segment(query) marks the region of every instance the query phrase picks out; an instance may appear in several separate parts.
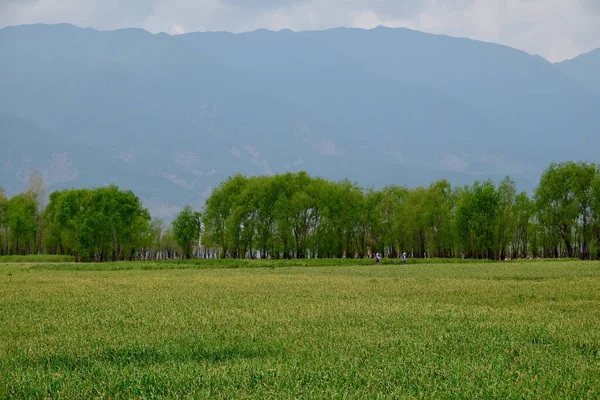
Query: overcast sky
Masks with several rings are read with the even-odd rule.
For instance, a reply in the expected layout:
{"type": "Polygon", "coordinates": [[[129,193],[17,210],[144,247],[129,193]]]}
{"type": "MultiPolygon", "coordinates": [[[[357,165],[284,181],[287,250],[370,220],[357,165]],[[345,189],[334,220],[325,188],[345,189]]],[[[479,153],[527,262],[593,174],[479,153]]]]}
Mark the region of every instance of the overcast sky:
{"type": "Polygon", "coordinates": [[[107,30],[128,27],[139,27],[155,32],[179,33],[197,31],[227,31],[238,32],[264,28],[274,30],[288,28],[296,31],[322,29],[341,26],[371,28],[380,25],[395,27],[402,26],[427,32],[465,37],[504,44],[543,56],[552,61],[560,61],[600,47],[600,0],[298,0],[0,0],[0,27],[19,24],[68,22],[79,26],[107,30]]]}

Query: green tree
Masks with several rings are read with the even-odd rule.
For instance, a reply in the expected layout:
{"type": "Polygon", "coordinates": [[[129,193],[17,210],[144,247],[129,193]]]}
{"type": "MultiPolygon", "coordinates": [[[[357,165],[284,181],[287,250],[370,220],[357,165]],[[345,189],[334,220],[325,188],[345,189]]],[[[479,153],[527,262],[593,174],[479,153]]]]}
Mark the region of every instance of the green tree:
{"type": "Polygon", "coordinates": [[[377,221],[370,222],[378,228],[372,232],[377,234],[373,235],[372,247],[372,252],[378,252],[389,257],[396,257],[405,250],[409,250],[410,244],[409,235],[411,230],[409,221],[405,221],[406,215],[406,201],[411,192],[405,187],[393,185],[385,187],[381,190],[380,195],[376,196],[377,200],[374,205],[377,207],[374,217],[377,221]]]}
{"type": "Polygon", "coordinates": [[[293,257],[294,253],[294,244],[295,242],[293,228],[294,230],[294,206],[292,203],[292,198],[295,192],[294,181],[294,176],[290,173],[282,175],[276,175],[273,179],[273,184],[278,194],[273,207],[274,223],[274,249],[273,254],[275,258],[280,258],[289,259],[293,257]]]}
{"type": "Polygon", "coordinates": [[[158,259],[161,251],[161,241],[165,228],[164,220],[157,218],[151,218],[147,225],[147,228],[140,240],[143,251],[142,252],[142,259],[147,260],[154,259],[158,259]]]}
{"type": "Polygon", "coordinates": [[[273,183],[274,179],[269,176],[257,177],[252,188],[254,195],[256,218],[255,228],[257,237],[257,242],[256,246],[260,253],[261,258],[273,257],[274,235],[274,206],[278,193],[273,183]]]}
{"type": "Polygon", "coordinates": [[[566,162],[558,164],[554,163],[542,174],[539,185],[535,193],[535,200],[537,215],[542,233],[544,237],[544,255],[558,257],[564,254],[568,257],[579,256],[583,258],[588,258],[592,232],[591,228],[593,200],[592,186],[597,174],[597,168],[594,164],[566,162]]]}
{"type": "Polygon", "coordinates": [[[470,258],[482,258],[493,259],[497,257],[497,224],[499,212],[500,197],[494,185],[490,180],[483,183],[476,181],[472,187],[466,187],[460,191],[456,215],[456,227],[460,246],[465,257],[470,258]]]}
{"type": "Polygon", "coordinates": [[[204,243],[217,249],[220,258],[225,258],[231,249],[235,250],[239,249],[240,234],[239,225],[232,224],[232,214],[238,199],[248,182],[247,178],[239,174],[237,174],[219,185],[212,193],[206,201],[203,214],[203,221],[205,232],[203,236],[204,243]],[[229,230],[233,227],[233,231],[229,230]]]}
{"type": "Polygon", "coordinates": [[[591,255],[590,250],[593,239],[593,224],[594,220],[593,209],[594,198],[593,187],[595,181],[598,175],[598,167],[594,164],[589,164],[580,162],[571,167],[573,169],[572,182],[572,189],[575,197],[579,215],[578,215],[576,235],[577,235],[577,251],[581,259],[589,259],[591,255]]]}
{"type": "Polygon", "coordinates": [[[418,258],[424,258],[428,256],[428,237],[429,219],[427,213],[427,199],[429,192],[426,188],[418,187],[410,191],[405,203],[402,220],[406,225],[405,229],[409,236],[411,253],[418,258]]]}
{"type": "Polygon", "coordinates": [[[512,253],[512,258],[526,258],[529,253],[531,232],[532,228],[531,224],[534,210],[533,204],[527,193],[521,192],[515,199],[514,213],[515,221],[515,233],[513,238],[512,253]]]}
{"type": "Polygon", "coordinates": [[[435,257],[451,257],[453,253],[453,246],[454,242],[453,231],[455,200],[454,192],[449,182],[445,180],[441,180],[432,184],[427,190],[422,212],[429,244],[428,253],[435,257]]]}
{"type": "Polygon", "coordinates": [[[44,233],[44,224],[43,213],[46,206],[47,198],[47,188],[43,180],[42,174],[35,168],[31,173],[26,193],[33,197],[35,200],[38,208],[36,214],[36,223],[37,227],[36,236],[36,246],[39,250],[43,248],[42,244],[44,233]]]}
{"type": "Polygon", "coordinates": [[[176,239],[172,228],[168,228],[161,234],[158,248],[159,246],[160,250],[158,257],[160,259],[172,259],[176,257],[178,253],[178,247],[176,239]]]}
{"type": "Polygon", "coordinates": [[[382,193],[371,188],[364,194],[362,210],[357,221],[358,227],[358,236],[360,245],[359,257],[367,257],[369,249],[375,249],[380,246],[381,238],[381,222],[380,209],[379,205],[382,198],[382,193]]]}
{"type": "Polygon", "coordinates": [[[8,198],[3,188],[0,187],[0,254],[8,254],[8,231],[7,218],[8,198]]]}
{"type": "Polygon", "coordinates": [[[104,261],[109,260],[135,259],[146,244],[149,228],[150,215],[142,205],[138,197],[132,191],[121,191],[115,185],[93,189],[66,190],[50,194],[50,201],[44,213],[44,224],[48,233],[43,242],[45,247],[48,251],[75,255],[77,259],[86,260],[104,261]]]}
{"type": "Polygon", "coordinates": [[[592,240],[590,244],[590,257],[595,258],[600,258],[600,171],[598,171],[591,184],[591,203],[592,219],[591,223],[592,227],[592,240]]]}
{"type": "Polygon", "coordinates": [[[498,186],[497,190],[498,198],[498,207],[497,236],[497,246],[496,250],[500,259],[502,260],[506,259],[510,252],[510,246],[513,241],[517,222],[516,220],[515,209],[516,195],[517,191],[515,183],[507,176],[498,186]]]}
{"type": "Polygon", "coordinates": [[[37,216],[37,204],[34,198],[27,193],[23,193],[12,197],[8,202],[6,212],[6,223],[9,229],[10,239],[13,246],[12,254],[29,254],[35,251],[35,244],[37,228],[36,220],[37,216]]]}
{"type": "Polygon", "coordinates": [[[200,240],[201,226],[201,214],[192,210],[191,206],[185,206],[172,223],[173,232],[177,243],[185,257],[189,259],[193,258],[193,250],[200,240]]]}
{"type": "Polygon", "coordinates": [[[59,199],[62,193],[62,192],[57,191],[50,193],[49,202],[44,211],[42,218],[45,229],[43,238],[42,239],[42,245],[46,253],[51,254],[63,254],[64,250],[61,241],[61,227],[57,220],[57,215],[59,204],[59,199]]]}

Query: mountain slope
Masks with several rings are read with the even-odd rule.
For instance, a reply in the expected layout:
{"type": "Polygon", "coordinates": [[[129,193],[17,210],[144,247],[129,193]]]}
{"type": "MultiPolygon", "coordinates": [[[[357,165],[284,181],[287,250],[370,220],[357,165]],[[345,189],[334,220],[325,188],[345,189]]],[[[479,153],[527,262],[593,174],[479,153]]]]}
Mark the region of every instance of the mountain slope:
{"type": "Polygon", "coordinates": [[[28,158],[33,166],[47,169],[53,154],[69,154],[69,163],[78,173],[50,183],[52,188],[113,183],[132,189],[164,214],[188,202],[198,207],[213,187],[233,173],[259,174],[301,169],[333,179],[349,178],[365,185],[404,184],[413,186],[448,177],[455,185],[510,174],[525,189],[532,189],[542,168],[554,160],[595,158],[594,147],[600,144],[595,128],[600,121],[595,113],[588,112],[600,104],[599,97],[541,58],[499,45],[425,34],[404,29],[338,29],[317,32],[259,31],[242,34],[202,33],[172,36],[135,29],[103,32],[66,25],[34,25],[0,29],[0,114],[0,135],[17,138],[25,131],[37,137],[0,154],[0,162],[14,167],[3,168],[0,185],[15,189],[21,184],[23,160],[28,158]]]}
{"type": "MultiPolygon", "coordinates": [[[[494,136],[501,132],[503,141],[496,141],[495,145],[511,147],[511,152],[529,152],[530,157],[539,157],[538,162],[561,157],[574,158],[592,158],[594,154],[579,146],[579,141],[591,144],[596,133],[593,128],[600,121],[593,111],[600,103],[598,97],[585,87],[575,84],[554,68],[552,64],[542,58],[503,46],[470,40],[439,36],[409,30],[379,27],[370,31],[342,28],[325,31],[295,33],[258,31],[240,35],[213,34],[214,38],[200,38],[203,34],[182,35],[182,40],[230,65],[236,65],[246,70],[254,68],[266,75],[273,72],[268,66],[296,58],[294,63],[284,63],[285,68],[278,70],[279,80],[288,83],[304,69],[325,57],[340,59],[340,54],[360,64],[386,86],[392,81],[419,87],[422,92],[427,88],[434,89],[471,107],[470,115],[481,114],[480,119],[485,119],[496,127],[496,133],[488,130],[479,134],[494,136]],[[581,140],[573,143],[574,136],[581,140]]],[[[347,80],[362,79],[362,73],[345,75],[347,63],[345,59],[343,63],[328,63],[347,80]],[[344,69],[339,72],[339,65],[344,65],[344,69]]]]}
{"type": "Polygon", "coordinates": [[[568,60],[555,64],[558,69],[574,80],[584,85],[597,94],[600,95],[600,49],[595,50],[581,55],[571,60],[568,60]]]}

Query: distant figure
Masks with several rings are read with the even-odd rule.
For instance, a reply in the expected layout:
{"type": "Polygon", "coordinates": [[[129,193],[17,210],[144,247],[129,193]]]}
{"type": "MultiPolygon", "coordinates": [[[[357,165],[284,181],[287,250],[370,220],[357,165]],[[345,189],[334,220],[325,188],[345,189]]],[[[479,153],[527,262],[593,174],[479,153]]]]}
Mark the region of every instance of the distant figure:
{"type": "Polygon", "coordinates": [[[376,262],[377,264],[380,263],[380,254],[378,253],[376,253],[376,262]]]}
{"type": "Polygon", "coordinates": [[[407,255],[406,252],[403,252],[401,259],[402,264],[405,264],[406,262],[407,255]]]}

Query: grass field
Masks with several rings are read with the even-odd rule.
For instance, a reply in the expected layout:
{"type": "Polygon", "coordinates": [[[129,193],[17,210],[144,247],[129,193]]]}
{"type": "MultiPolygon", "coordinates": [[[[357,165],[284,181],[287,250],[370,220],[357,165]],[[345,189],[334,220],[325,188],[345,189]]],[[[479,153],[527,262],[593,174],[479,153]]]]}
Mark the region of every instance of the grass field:
{"type": "Polygon", "coordinates": [[[140,263],[115,270],[108,263],[105,270],[64,270],[55,266],[0,265],[0,398],[242,398],[600,398],[600,262],[521,263],[451,264],[212,269],[174,269],[166,263],[162,269],[143,270],[140,263]]]}
{"type": "Polygon", "coordinates": [[[18,255],[4,256],[0,256],[0,265],[4,263],[52,263],[56,262],[61,263],[74,262],[76,258],[72,256],[58,255],[35,255],[23,255],[25,256],[18,255]]]}

